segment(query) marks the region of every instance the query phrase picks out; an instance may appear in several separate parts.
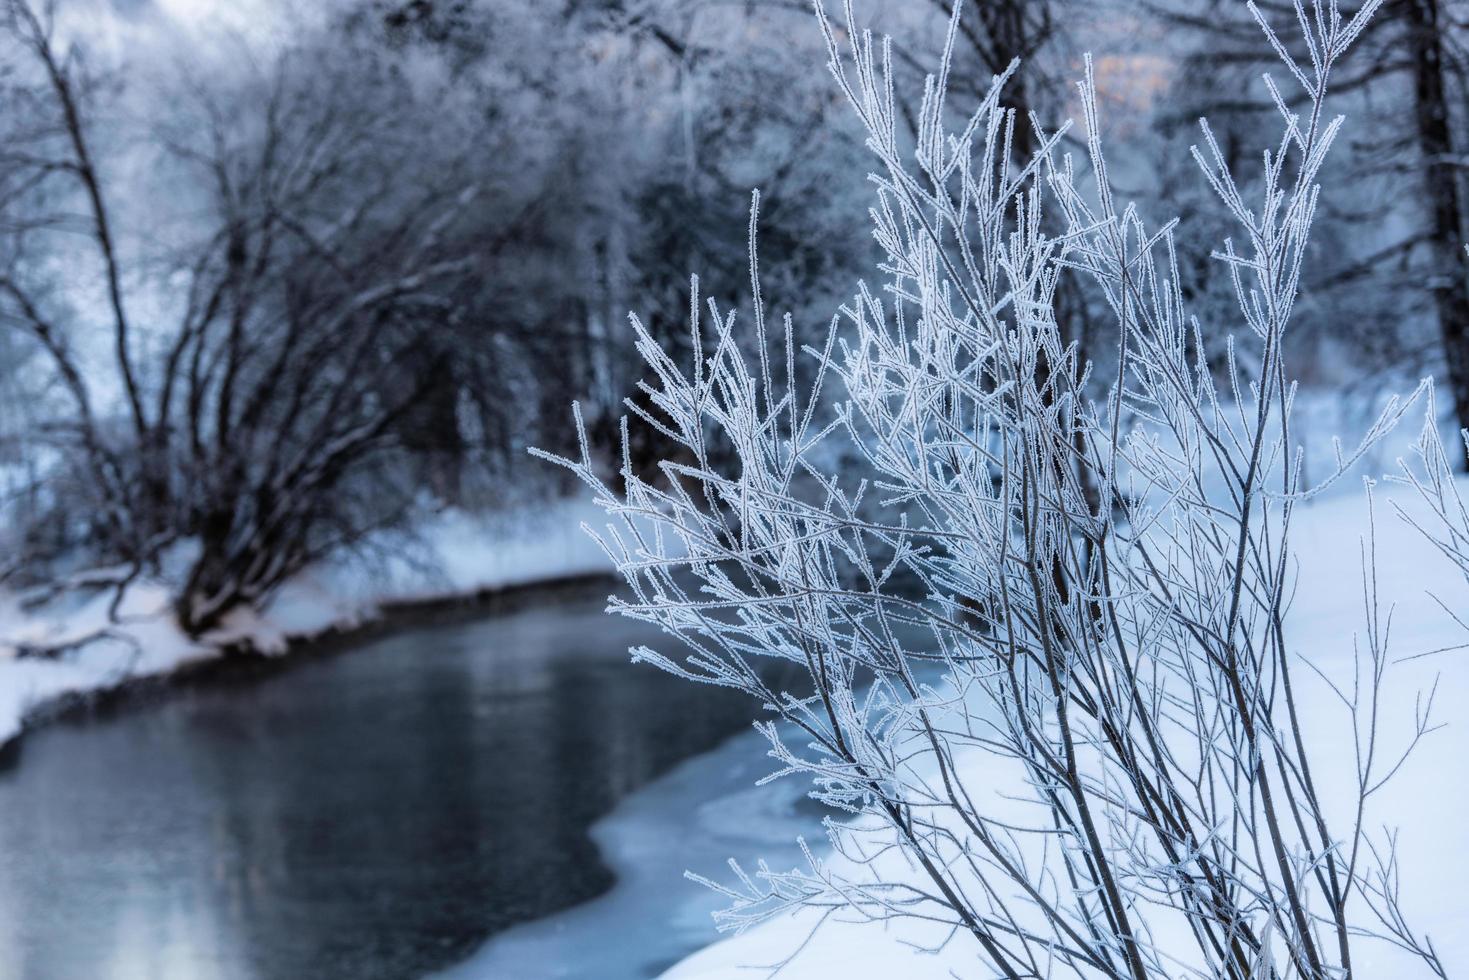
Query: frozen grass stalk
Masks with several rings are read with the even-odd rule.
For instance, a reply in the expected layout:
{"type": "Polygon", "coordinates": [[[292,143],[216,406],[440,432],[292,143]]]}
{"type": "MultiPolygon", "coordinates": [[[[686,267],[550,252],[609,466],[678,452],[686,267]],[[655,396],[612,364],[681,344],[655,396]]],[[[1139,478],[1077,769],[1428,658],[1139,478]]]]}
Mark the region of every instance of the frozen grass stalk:
{"type": "MultiPolygon", "coordinates": [[[[600,537],[633,593],[618,612],[659,624],[689,648],[680,661],[643,649],[635,655],[685,679],[739,689],[756,700],[782,776],[811,779],[816,797],[857,819],[827,826],[840,862],[811,857],[805,871],[738,871],[720,924],[735,931],[802,906],[878,921],[910,917],[945,924],[949,943],[972,943],[977,971],[1001,977],[1349,978],[1361,944],[1386,941],[1415,953],[1426,974],[1444,975],[1429,939],[1414,932],[1398,905],[1391,840],[1370,835],[1370,801],[1400,761],[1378,746],[1375,704],[1387,661],[1377,618],[1371,549],[1364,549],[1364,687],[1345,696],[1351,719],[1341,732],[1303,732],[1286,611],[1292,576],[1292,510],[1323,485],[1305,486],[1290,420],[1295,388],[1282,356],[1318,200],[1320,170],[1342,122],[1324,111],[1331,72],[1381,2],[1346,17],[1332,0],[1297,1],[1298,37],[1288,42],[1254,11],[1299,92],[1287,95],[1267,78],[1283,130],[1252,183],[1231,172],[1206,122],[1194,158],[1239,230],[1213,254],[1229,267],[1240,309],[1232,323],[1197,323],[1179,290],[1172,224],[1154,229],[1110,191],[1090,62],[1080,88],[1090,174],[1084,180],[1056,134],[1038,133],[1032,158],[1013,160],[1016,126],[1038,126],[1003,108],[1004,77],[956,130],[944,97],[958,10],[939,73],[928,79],[910,131],[898,104],[888,46],[862,31],[838,32],[818,6],[834,79],[869,133],[883,289],[861,286],[812,357],[817,381],[802,384],[789,322],[783,349],[769,342],[751,233],[752,331],[692,287],[693,364],[675,364],[634,317],[638,348],[652,376],[628,408],[677,448],[655,476],[623,467],[606,481],[583,436],[581,458],[562,461],[591,485],[614,522],[600,537]],[[1099,379],[1058,324],[1058,282],[1075,275],[1110,307],[1116,344],[1099,379]],[[1313,778],[1316,739],[1350,739],[1357,748],[1356,808],[1328,814],[1313,778]],[[865,479],[833,471],[831,442],[859,456],[865,479]],[[769,686],[768,659],[792,664],[801,682],[769,686]],[[895,842],[916,874],[895,878],[886,859],[895,842]],[[1206,344],[1226,346],[1225,370],[1211,369],[1206,344]],[[996,783],[1023,791],[1023,801],[998,797],[996,783]]],[[[1363,439],[1365,451],[1406,409],[1393,401],[1363,439]]],[[[1337,452],[1337,477],[1359,454],[1337,452]]]]}

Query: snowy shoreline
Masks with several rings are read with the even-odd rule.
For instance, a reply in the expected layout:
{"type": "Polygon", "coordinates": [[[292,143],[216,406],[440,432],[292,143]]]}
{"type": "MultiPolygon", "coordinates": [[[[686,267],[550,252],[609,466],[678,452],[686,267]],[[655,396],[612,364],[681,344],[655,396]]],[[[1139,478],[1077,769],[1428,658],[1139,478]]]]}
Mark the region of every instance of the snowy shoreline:
{"type": "MultiPolygon", "coordinates": [[[[1469,849],[1442,845],[1462,838],[1469,788],[1463,776],[1469,752],[1469,657],[1463,628],[1448,611],[1463,604],[1464,577],[1431,544],[1392,512],[1394,503],[1421,518],[1421,505],[1405,487],[1380,486],[1377,492],[1377,577],[1382,610],[1392,609],[1390,677],[1380,716],[1384,742],[1399,752],[1411,739],[1419,691],[1435,690],[1434,717],[1444,726],[1424,739],[1392,781],[1389,794],[1374,800],[1371,822],[1397,826],[1404,905],[1413,925],[1432,937],[1446,967],[1469,966],[1469,934],[1462,929],[1466,907],[1462,883],[1469,878],[1469,849]],[[1449,605],[1441,608],[1432,591],[1449,605]]],[[[1353,639],[1363,628],[1361,560],[1368,523],[1367,503],[1361,492],[1335,492],[1296,510],[1294,546],[1301,573],[1286,617],[1293,648],[1323,673],[1300,672],[1303,724],[1318,740],[1321,786],[1332,814],[1351,813],[1354,767],[1350,740],[1339,740],[1344,709],[1324,680],[1349,684],[1354,671],[1353,639]]],[[[745,980],[779,964],[782,980],[819,980],[839,976],[933,980],[970,975],[982,966],[978,951],[942,924],[900,919],[885,923],[866,921],[858,914],[806,909],[783,914],[703,948],[662,974],[663,980],[745,980]]],[[[989,795],[986,805],[1018,822],[1026,816],[1014,774],[977,753],[959,764],[962,776],[989,795]]],[[[1361,975],[1375,977],[1424,976],[1418,961],[1390,943],[1362,940],[1358,953],[1361,975]]],[[[880,866],[888,881],[922,882],[917,867],[892,850],[880,866]]],[[[860,870],[823,846],[819,858],[853,874],[860,870]]]]}
{"type": "Polygon", "coordinates": [[[804,807],[809,787],[793,779],[761,787],[755,785],[772,767],[765,736],[748,730],[734,734],[709,751],[691,757],[623,799],[588,830],[603,862],[616,879],[607,893],[546,917],[529,921],[492,936],[478,951],[445,972],[433,974],[434,980],[491,980],[498,977],[570,978],[596,976],[608,980],[647,980],[720,939],[711,914],[727,904],[723,896],[683,878],[686,871],[719,876],[728,872],[725,862],[732,856],[753,866],[762,857],[782,867],[801,863],[797,839],[821,840],[821,811],[804,807]]]}
{"type": "Polygon", "coordinates": [[[485,515],[445,510],[416,529],[411,547],[374,562],[347,558],[308,570],[283,586],[261,610],[236,610],[221,628],[195,641],[179,631],[171,612],[171,591],[165,582],[142,578],[126,587],[111,620],[114,589],[73,590],[28,610],[16,593],[0,589],[0,752],[12,746],[25,732],[80,704],[149,683],[189,674],[234,656],[280,657],[329,640],[346,640],[392,625],[394,620],[437,608],[472,607],[524,592],[613,575],[611,564],[598,545],[580,529],[583,522],[598,523],[603,513],[586,501],[575,498],[528,510],[485,515]],[[55,658],[19,656],[24,647],[65,645],[96,637],[55,658]]]}

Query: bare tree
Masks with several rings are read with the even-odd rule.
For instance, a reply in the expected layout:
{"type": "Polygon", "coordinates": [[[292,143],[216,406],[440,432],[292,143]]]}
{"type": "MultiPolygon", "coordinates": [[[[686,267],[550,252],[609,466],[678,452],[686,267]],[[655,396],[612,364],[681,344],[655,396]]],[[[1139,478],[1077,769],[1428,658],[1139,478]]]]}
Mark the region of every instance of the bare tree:
{"type": "Polygon", "coordinates": [[[1429,257],[1429,280],[1441,338],[1447,380],[1459,426],[1469,425],[1469,267],[1463,249],[1469,235],[1460,189],[1460,172],[1446,72],[1455,67],[1469,78],[1469,64],[1460,57],[1455,65],[1448,56],[1449,16],[1442,0],[1402,0],[1392,9],[1402,20],[1403,43],[1412,66],[1412,92],[1414,129],[1421,161],[1421,182],[1427,198],[1426,247],[1429,257]]]}
{"type": "Polygon", "coordinates": [[[13,261],[0,279],[8,319],[42,347],[71,405],[55,428],[55,445],[66,453],[55,484],[81,496],[66,507],[90,526],[86,536],[101,557],[151,569],[167,546],[189,540],[198,549],[177,600],[179,620],[191,634],[207,630],[235,605],[259,601],[292,572],[399,517],[413,495],[401,456],[407,426],[454,351],[435,337],[453,325],[450,296],[475,269],[469,240],[456,232],[474,185],[462,166],[426,164],[415,134],[423,118],[396,96],[398,80],[373,66],[303,47],[287,51],[260,75],[245,74],[245,92],[202,88],[183,98],[196,110],[185,118],[157,125],[175,190],[195,194],[202,216],[186,240],[155,260],[120,245],[118,209],[94,150],[84,61],[57,48],[54,8],[7,0],[5,27],[40,70],[36,97],[50,126],[11,153],[12,181],[32,191],[13,200],[13,261]],[[56,262],[88,261],[65,235],[78,233],[89,247],[105,282],[107,345],[125,409],[117,420],[87,374],[90,337],[64,295],[71,282],[56,277],[56,262]],[[181,295],[139,329],[128,295],[143,284],[181,295]],[[411,163],[422,179],[406,190],[400,175],[411,163]],[[85,217],[77,224],[67,212],[75,204],[85,217]]]}

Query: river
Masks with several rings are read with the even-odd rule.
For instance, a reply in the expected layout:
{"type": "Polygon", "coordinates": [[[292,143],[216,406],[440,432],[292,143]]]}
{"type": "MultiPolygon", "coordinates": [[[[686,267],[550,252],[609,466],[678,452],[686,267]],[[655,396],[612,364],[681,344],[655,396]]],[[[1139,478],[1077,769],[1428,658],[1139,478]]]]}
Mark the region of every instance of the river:
{"type": "Polygon", "coordinates": [[[576,597],[470,621],[402,630],[329,655],[301,657],[279,668],[230,671],[36,729],[0,773],[0,977],[174,980],[417,978],[460,963],[458,976],[511,976],[495,963],[513,961],[516,978],[580,975],[581,953],[620,935],[624,956],[597,978],[639,977],[714,938],[705,909],[678,874],[689,860],[711,875],[722,870],[706,847],[637,849],[698,818],[711,827],[704,844],[749,843],[746,827],[721,836],[708,806],[723,796],[755,813],[791,804],[790,812],[768,813],[780,840],[792,826],[814,826],[789,792],[749,805],[750,783],[769,765],[753,735],[726,741],[749,724],[750,705],[738,696],[628,664],[629,645],[669,643],[647,626],[604,615],[600,598],[576,597]],[[615,878],[591,832],[617,854],[627,881],[598,902],[554,915],[611,889],[615,878]]]}

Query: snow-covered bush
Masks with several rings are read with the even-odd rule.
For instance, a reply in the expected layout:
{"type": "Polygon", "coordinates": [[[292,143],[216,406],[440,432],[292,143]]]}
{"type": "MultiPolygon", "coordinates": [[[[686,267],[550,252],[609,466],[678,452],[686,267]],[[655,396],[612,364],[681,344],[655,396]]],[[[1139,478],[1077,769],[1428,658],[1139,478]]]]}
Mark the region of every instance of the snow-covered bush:
{"type": "MultiPolygon", "coordinates": [[[[1319,194],[1318,173],[1341,124],[1324,107],[1332,70],[1380,3],[1345,18],[1333,0],[1296,0],[1300,38],[1284,39],[1255,12],[1298,92],[1266,82],[1284,128],[1247,198],[1205,124],[1196,162],[1239,230],[1214,256],[1228,267],[1240,307],[1232,322],[1197,323],[1180,293],[1172,226],[1152,228],[1111,194],[1090,69],[1080,87],[1089,172],[1062,152],[1061,133],[1037,135],[1033,157],[1013,159],[1018,118],[1003,107],[1004,76],[955,130],[945,100],[948,55],[910,114],[899,105],[887,43],[822,22],[835,79],[865,127],[878,165],[874,232],[884,254],[882,290],[861,286],[814,357],[822,380],[800,387],[789,320],[784,347],[770,342],[752,241],[753,326],[742,335],[733,313],[692,300],[693,364],[676,364],[639,325],[640,350],[653,376],[629,408],[683,450],[652,483],[627,463],[612,483],[600,478],[589,446],[567,464],[593,486],[615,523],[602,538],[633,592],[617,611],[660,624],[690,649],[679,662],[643,648],[634,655],[690,680],[744,690],[774,719],[760,723],[785,774],[813,779],[816,797],[857,819],[828,827],[839,863],[813,858],[807,871],[741,873],[722,924],[738,929],[798,906],[942,922],[973,943],[977,962],[996,977],[1349,977],[1360,945],[1385,940],[1417,953],[1427,972],[1443,974],[1430,942],[1413,932],[1396,902],[1390,845],[1369,834],[1370,804],[1399,760],[1378,742],[1373,704],[1387,663],[1366,559],[1363,688],[1344,697],[1351,716],[1341,732],[1303,731],[1297,708],[1301,684],[1285,612],[1293,586],[1292,512],[1308,496],[1290,416],[1295,390],[1282,355],[1319,194]],[[1120,339],[1100,380],[1058,323],[1058,282],[1073,275],[1106,300],[1120,339]],[[1319,787],[1325,742],[1356,746],[1353,806],[1329,808],[1319,787]],[[868,464],[865,475],[824,472],[822,443],[847,439],[868,464]],[[805,673],[801,685],[769,686],[772,658],[805,673]],[[895,844],[916,877],[885,874],[895,844]]],[[[1403,413],[1394,401],[1363,440],[1370,445],[1403,413]]],[[[1337,452],[1339,476],[1355,458],[1337,452]]]]}

